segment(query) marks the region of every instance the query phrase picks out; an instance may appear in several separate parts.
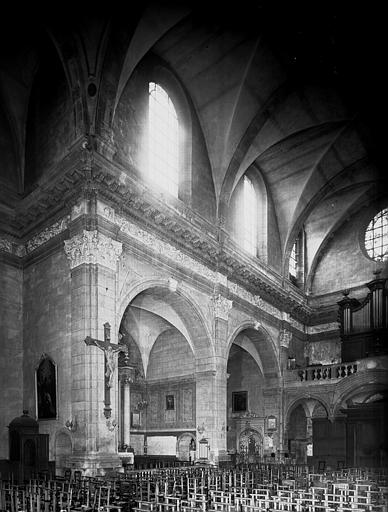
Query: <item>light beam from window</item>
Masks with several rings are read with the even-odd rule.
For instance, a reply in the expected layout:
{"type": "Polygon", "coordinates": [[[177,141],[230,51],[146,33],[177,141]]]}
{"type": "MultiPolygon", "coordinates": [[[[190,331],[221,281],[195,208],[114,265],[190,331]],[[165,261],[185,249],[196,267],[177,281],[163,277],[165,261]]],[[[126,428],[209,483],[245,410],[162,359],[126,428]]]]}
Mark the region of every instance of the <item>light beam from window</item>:
{"type": "Polygon", "coordinates": [[[243,181],[242,206],[242,221],[243,225],[242,234],[242,242],[243,248],[251,254],[256,256],[257,246],[257,215],[258,209],[256,193],[255,189],[251,180],[245,175],[243,181]]]}
{"type": "Polygon", "coordinates": [[[155,188],[159,187],[177,197],[178,193],[179,149],[179,126],[177,114],[171,99],[163,88],[154,82],[149,82],[149,97],[148,162],[148,177],[155,188]]]}

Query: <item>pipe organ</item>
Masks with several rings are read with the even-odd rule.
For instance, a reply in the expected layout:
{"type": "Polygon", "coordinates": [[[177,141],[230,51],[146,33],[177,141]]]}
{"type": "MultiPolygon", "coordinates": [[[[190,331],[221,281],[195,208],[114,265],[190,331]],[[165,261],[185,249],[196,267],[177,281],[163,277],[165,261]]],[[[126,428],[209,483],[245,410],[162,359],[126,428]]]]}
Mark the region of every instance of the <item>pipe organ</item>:
{"type": "Polygon", "coordinates": [[[376,355],[387,352],[387,344],[383,342],[387,334],[388,314],[387,283],[388,279],[379,277],[380,272],[376,272],[376,278],[370,282],[366,284],[370,291],[364,299],[360,301],[354,298],[350,298],[347,290],[343,292],[344,298],[338,302],[339,308],[339,319],[342,344],[342,362],[353,361],[365,357],[376,355]]]}

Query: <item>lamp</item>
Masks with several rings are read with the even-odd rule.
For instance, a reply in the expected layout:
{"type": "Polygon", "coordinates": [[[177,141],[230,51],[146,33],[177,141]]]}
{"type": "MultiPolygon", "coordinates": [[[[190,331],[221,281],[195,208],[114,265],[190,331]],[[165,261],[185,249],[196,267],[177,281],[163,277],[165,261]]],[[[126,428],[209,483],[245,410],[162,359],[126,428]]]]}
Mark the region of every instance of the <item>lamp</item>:
{"type": "Polygon", "coordinates": [[[72,419],[68,419],[65,423],[65,427],[71,432],[74,432],[77,428],[77,422],[75,418],[70,418],[72,419]]]}
{"type": "Polygon", "coordinates": [[[206,429],[203,421],[202,426],[197,426],[197,431],[200,432],[198,433],[202,435],[203,433],[206,429]]]}

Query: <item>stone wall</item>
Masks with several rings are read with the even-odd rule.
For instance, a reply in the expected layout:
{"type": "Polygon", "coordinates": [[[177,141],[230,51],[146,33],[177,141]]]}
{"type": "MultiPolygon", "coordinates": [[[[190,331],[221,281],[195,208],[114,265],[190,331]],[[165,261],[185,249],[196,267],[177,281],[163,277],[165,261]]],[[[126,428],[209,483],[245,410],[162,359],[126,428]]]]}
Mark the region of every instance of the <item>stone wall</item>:
{"type": "Polygon", "coordinates": [[[12,266],[0,260],[0,311],[1,339],[0,376],[1,399],[0,404],[0,459],[8,458],[8,425],[16,416],[21,416],[24,404],[23,399],[23,364],[22,295],[23,271],[19,268],[12,266]]]}
{"type": "Polygon", "coordinates": [[[151,351],[147,371],[147,382],[152,382],[152,380],[164,378],[172,378],[180,376],[193,374],[194,362],[194,356],[190,347],[187,341],[181,333],[177,329],[172,329],[162,333],[157,339],[154,344],[151,351]]]}
{"type": "Polygon", "coordinates": [[[70,281],[69,268],[63,248],[58,248],[58,250],[26,267],[24,274],[23,294],[24,298],[24,354],[23,367],[24,397],[23,404],[34,418],[36,414],[36,404],[35,371],[43,354],[47,354],[54,362],[57,368],[57,419],[39,421],[40,433],[50,433],[50,459],[54,456],[55,433],[71,417],[71,390],[72,382],[70,328],[71,316],[70,281]]]}
{"type": "Polygon", "coordinates": [[[149,404],[147,410],[147,429],[154,430],[160,430],[189,429],[195,428],[195,381],[186,380],[184,381],[172,381],[155,383],[147,386],[147,392],[149,404]],[[172,397],[173,404],[168,406],[167,401],[170,401],[170,397],[172,397]],[[167,407],[173,407],[168,410],[167,407]]]}
{"type": "Polygon", "coordinates": [[[327,246],[316,269],[312,289],[312,294],[322,295],[336,291],[341,291],[346,288],[350,289],[353,287],[361,286],[373,279],[373,271],[378,265],[366,255],[363,245],[365,228],[367,227],[368,221],[372,219],[374,215],[370,209],[369,212],[363,211],[357,215],[355,215],[339,229],[335,236],[327,246]]]}

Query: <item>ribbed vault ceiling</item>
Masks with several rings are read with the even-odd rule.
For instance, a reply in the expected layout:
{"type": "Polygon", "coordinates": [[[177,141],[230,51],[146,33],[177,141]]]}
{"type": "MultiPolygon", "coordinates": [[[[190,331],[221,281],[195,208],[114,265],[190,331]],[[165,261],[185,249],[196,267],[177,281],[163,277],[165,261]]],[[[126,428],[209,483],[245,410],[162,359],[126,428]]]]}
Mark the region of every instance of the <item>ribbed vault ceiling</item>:
{"type": "MultiPolygon", "coordinates": [[[[219,215],[226,213],[233,189],[241,175],[253,165],[262,173],[274,208],[283,252],[287,254],[303,222],[309,234],[309,269],[313,267],[314,257],[330,235],[357,207],[384,198],[385,148],[384,132],[386,95],[382,71],[382,51],[378,12],[329,2],[288,4],[243,1],[233,7],[215,3],[213,11],[203,2],[142,2],[132,8],[129,16],[124,16],[119,6],[115,9],[73,10],[64,6],[55,13],[35,11],[9,17],[0,39],[0,201],[4,212],[17,208],[18,200],[25,195],[24,182],[28,106],[34,79],[47,45],[51,44],[61,64],[70,95],[92,76],[99,83],[104,81],[104,75],[109,69],[112,90],[111,105],[113,116],[126,84],[143,58],[151,51],[167,63],[182,83],[199,120],[210,165],[219,215]]],[[[86,131],[93,129],[96,113],[85,107],[86,131]]]]}

